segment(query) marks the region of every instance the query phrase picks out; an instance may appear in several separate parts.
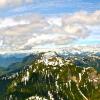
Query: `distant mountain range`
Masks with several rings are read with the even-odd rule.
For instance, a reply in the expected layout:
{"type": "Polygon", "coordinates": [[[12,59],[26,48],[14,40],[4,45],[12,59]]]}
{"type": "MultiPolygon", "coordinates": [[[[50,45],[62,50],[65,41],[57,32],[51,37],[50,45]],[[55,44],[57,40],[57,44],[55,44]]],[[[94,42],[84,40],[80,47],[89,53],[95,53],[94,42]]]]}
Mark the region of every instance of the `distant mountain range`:
{"type": "Polygon", "coordinates": [[[27,56],[27,54],[21,53],[23,54],[18,54],[14,53],[16,54],[0,54],[0,75],[2,75],[8,73],[10,70],[11,71],[11,69],[14,70],[21,66],[22,65],[17,65],[21,63],[25,56],[27,56]],[[10,68],[10,69],[9,71],[9,66],[10,68]],[[11,67],[12,65],[13,67],[11,67]],[[13,66],[13,65],[14,65],[15,66],[13,66]]]}
{"type": "Polygon", "coordinates": [[[5,67],[5,68],[9,66],[11,64],[17,62],[21,62],[22,60],[26,55],[24,54],[1,54],[0,57],[0,65],[1,67],[5,67]]]}
{"type": "Polygon", "coordinates": [[[0,77],[0,96],[1,100],[100,100],[100,71],[99,73],[100,65],[100,57],[99,53],[94,54],[94,53],[87,52],[79,53],[74,53],[74,54],[66,52],[61,53],[53,52],[52,52],[48,51],[50,52],[45,52],[34,54],[29,54],[31,55],[25,57],[21,62],[11,64],[8,69],[10,71],[0,77]]]}

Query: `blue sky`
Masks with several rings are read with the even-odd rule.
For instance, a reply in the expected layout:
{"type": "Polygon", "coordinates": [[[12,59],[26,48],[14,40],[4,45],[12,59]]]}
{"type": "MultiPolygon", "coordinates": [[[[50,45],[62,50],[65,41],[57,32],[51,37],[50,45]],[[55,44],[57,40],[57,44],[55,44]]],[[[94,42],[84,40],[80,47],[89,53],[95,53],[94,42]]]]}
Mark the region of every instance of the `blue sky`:
{"type": "Polygon", "coordinates": [[[60,47],[64,46],[65,47],[68,45],[85,45],[89,46],[90,45],[100,45],[100,1],[98,0],[1,0],[0,3],[0,50],[2,51],[7,50],[5,51],[20,50],[27,50],[32,49],[35,47],[60,47]]]}
{"type": "MultiPolygon", "coordinates": [[[[97,10],[100,10],[100,1],[98,0],[30,0],[31,2],[32,3],[25,2],[21,2],[21,4],[17,6],[12,4],[7,5],[3,7],[1,7],[0,14],[1,18],[3,16],[10,16],[20,14],[31,13],[39,13],[49,15],[47,14],[52,15],[52,14],[57,15],[67,13],[71,13],[79,11],[84,11],[93,12],[97,10]]],[[[17,0],[15,0],[16,3],[17,0]]],[[[23,1],[21,0],[19,0],[21,1],[23,1]]],[[[23,0],[24,1],[26,0],[23,0]]]]}

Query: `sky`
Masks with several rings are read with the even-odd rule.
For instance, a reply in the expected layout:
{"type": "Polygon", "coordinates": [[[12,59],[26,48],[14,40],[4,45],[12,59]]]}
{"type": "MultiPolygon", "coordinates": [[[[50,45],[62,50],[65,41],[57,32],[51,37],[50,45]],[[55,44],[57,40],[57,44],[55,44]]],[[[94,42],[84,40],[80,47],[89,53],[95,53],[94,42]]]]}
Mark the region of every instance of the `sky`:
{"type": "Polygon", "coordinates": [[[32,50],[36,48],[61,48],[69,46],[76,46],[74,45],[81,46],[93,46],[100,47],[100,0],[0,0],[0,52],[9,51],[14,52],[12,51],[28,50],[32,50]]]}

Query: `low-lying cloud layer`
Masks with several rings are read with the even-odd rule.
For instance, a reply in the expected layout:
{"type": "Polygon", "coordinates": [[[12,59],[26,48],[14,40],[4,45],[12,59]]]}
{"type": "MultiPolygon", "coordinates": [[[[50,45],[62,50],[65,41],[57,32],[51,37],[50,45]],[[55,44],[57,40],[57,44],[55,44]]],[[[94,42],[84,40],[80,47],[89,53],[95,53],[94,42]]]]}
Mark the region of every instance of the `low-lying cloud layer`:
{"type": "MultiPolygon", "coordinates": [[[[4,18],[5,19],[1,18],[0,21],[0,49],[3,50],[30,50],[41,45],[41,46],[50,45],[51,47],[51,44],[55,45],[55,47],[58,47],[62,45],[66,45],[65,46],[77,41],[80,39],[85,39],[91,35],[92,32],[93,34],[93,29],[95,29],[95,27],[100,27],[100,11],[97,11],[93,13],[81,12],[79,12],[71,14],[65,14],[64,16],[56,17],[45,17],[41,15],[31,14],[25,16],[21,16],[4,18]]],[[[0,0],[0,4],[2,3],[0,0]]]]}

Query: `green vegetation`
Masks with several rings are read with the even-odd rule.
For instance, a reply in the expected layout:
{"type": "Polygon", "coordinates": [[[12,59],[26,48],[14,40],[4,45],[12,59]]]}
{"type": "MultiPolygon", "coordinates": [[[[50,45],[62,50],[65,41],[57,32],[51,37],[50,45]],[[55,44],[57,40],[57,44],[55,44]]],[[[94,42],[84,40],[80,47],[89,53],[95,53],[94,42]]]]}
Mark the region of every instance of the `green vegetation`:
{"type": "Polygon", "coordinates": [[[2,100],[37,100],[36,98],[34,99],[28,99],[29,97],[36,96],[47,99],[48,100],[52,100],[52,98],[55,100],[100,100],[100,74],[93,68],[86,68],[78,67],[71,62],[68,63],[68,61],[58,57],[52,58],[47,60],[50,62],[54,62],[55,63],[60,61],[63,63],[59,64],[54,64],[50,65],[49,63],[48,65],[43,61],[43,57],[42,59],[39,58],[31,63],[31,65],[27,67],[22,67],[24,68],[19,71],[18,71],[11,76],[6,77],[6,79],[1,78],[0,81],[0,98],[2,98],[2,100]]]}

